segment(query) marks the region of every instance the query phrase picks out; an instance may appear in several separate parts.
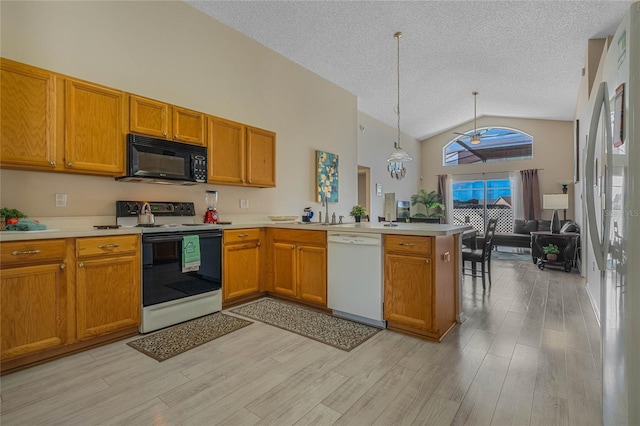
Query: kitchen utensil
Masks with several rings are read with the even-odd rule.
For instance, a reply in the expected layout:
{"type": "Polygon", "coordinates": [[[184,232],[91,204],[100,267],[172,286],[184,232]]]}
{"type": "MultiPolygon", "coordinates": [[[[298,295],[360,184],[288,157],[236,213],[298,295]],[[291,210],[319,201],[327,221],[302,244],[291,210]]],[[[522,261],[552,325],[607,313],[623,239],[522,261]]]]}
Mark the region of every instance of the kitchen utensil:
{"type": "Polygon", "coordinates": [[[155,219],[153,214],[151,212],[151,208],[149,204],[150,203],[145,202],[138,216],[138,224],[141,225],[152,225],[155,223],[155,219]]]}
{"type": "Polygon", "coordinates": [[[216,209],[216,205],[218,200],[218,192],[214,190],[205,190],[205,199],[207,206],[207,210],[204,216],[204,223],[218,223],[219,218],[218,213],[216,209]]]}

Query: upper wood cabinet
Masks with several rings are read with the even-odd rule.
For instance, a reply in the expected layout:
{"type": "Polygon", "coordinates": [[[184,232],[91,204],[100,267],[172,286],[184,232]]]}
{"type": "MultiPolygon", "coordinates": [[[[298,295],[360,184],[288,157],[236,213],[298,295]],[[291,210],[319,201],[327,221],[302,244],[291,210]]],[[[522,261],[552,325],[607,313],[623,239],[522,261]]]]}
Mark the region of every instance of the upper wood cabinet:
{"type": "Polygon", "coordinates": [[[65,101],[66,105],[65,124],[65,167],[70,170],[114,175],[123,174],[125,162],[124,152],[125,138],[125,99],[124,92],[74,79],[67,79],[66,85],[65,101]]]}
{"type": "Polygon", "coordinates": [[[205,133],[205,114],[154,100],[134,95],[129,95],[129,131],[134,133],[167,139],[175,141],[203,146],[206,146],[205,133]]]}
{"type": "Polygon", "coordinates": [[[47,71],[5,59],[0,59],[0,130],[0,163],[3,167],[20,166],[26,166],[48,170],[54,169],[58,164],[56,148],[56,86],[58,81],[56,75],[47,71]]]}
{"type": "Polygon", "coordinates": [[[275,187],[276,183],[275,170],[275,133],[217,117],[209,116],[208,121],[208,162],[209,166],[208,181],[212,183],[260,187],[275,187]]]}

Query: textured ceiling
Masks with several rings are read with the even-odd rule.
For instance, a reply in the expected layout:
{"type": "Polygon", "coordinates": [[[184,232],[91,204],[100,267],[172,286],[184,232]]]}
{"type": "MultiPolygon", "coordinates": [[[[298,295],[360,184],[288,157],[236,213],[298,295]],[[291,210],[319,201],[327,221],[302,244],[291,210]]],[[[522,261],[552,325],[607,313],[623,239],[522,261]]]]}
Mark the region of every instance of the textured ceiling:
{"type": "Polygon", "coordinates": [[[473,91],[478,91],[477,108],[479,117],[487,115],[572,121],[588,39],[612,35],[632,1],[451,1],[186,1],[193,6],[357,96],[359,110],[392,126],[396,126],[397,79],[396,75],[397,45],[393,33],[403,31],[400,43],[401,130],[418,139],[424,139],[473,119],[473,91]]]}

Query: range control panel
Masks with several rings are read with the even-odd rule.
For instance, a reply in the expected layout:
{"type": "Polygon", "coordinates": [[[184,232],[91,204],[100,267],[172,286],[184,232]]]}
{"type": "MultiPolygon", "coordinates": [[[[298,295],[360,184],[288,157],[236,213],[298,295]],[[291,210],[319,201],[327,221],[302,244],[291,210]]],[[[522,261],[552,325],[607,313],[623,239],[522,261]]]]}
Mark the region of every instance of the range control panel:
{"type": "MultiPolygon", "coordinates": [[[[157,216],[195,216],[195,207],[193,202],[148,202],[151,209],[151,213],[157,216]]],[[[116,201],[116,217],[127,217],[139,215],[145,202],[146,201],[116,201]]]]}

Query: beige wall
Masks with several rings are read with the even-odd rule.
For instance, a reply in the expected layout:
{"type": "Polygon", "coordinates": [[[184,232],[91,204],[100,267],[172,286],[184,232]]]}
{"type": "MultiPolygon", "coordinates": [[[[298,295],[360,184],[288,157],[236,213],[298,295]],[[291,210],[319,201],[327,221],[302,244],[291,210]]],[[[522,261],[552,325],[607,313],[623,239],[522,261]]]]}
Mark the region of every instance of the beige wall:
{"type": "Polygon", "coordinates": [[[67,216],[112,215],[116,199],[146,199],[160,201],[195,201],[198,213],[204,212],[204,189],[217,189],[220,194],[218,208],[222,215],[233,213],[299,214],[305,206],[320,206],[314,200],[314,162],[316,149],[339,154],[340,201],[330,209],[346,216],[352,205],[357,204],[357,101],[355,96],[290,61],[180,1],[136,2],[1,2],[1,56],[11,59],[167,102],[271,130],[277,132],[277,189],[249,189],[215,185],[200,185],[188,188],[114,182],[112,178],[1,170],[1,206],[17,208],[32,216],[67,216]],[[68,193],[68,208],[54,208],[55,192],[68,193]],[[239,198],[249,198],[250,209],[239,209],[239,198]]]}
{"type": "MultiPolygon", "coordinates": [[[[573,123],[569,121],[558,121],[523,119],[500,117],[482,117],[477,120],[477,128],[495,126],[499,126],[516,129],[533,136],[534,142],[532,159],[446,167],[442,165],[443,159],[442,148],[456,136],[453,132],[463,133],[473,129],[473,122],[467,123],[423,141],[422,146],[422,169],[423,179],[422,186],[426,191],[437,190],[437,174],[475,174],[530,169],[544,169],[539,171],[539,178],[541,195],[547,193],[562,193],[561,187],[556,181],[566,179],[573,180],[573,166],[574,134],[573,123]]],[[[569,185],[568,190],[570,207],[567,211],[567,219],[574,219],[573,192],[573,185],[569,185]]],[[[552,212],[544,210],[542,214],[543,218],[550,219],[552,212]]]]}
{"type": "Polygon", "coordinates": [[[397,139],[397,128],[386,125],[366,114],[359,112],[358,117],[359,124],[358,133],[358,165],[370,167],[370,220],[377,221],[377,216],[383,216],[384,208],[384,196],[376,197],[376,183],[381,183],[383,187],[383,193],[396,193],[396,200],[409,201],[411,195],[417,193],[420,181],[420,167],[421,147],[419,141],[403,133],[401,137],[401,145],[414,160],[405,164],[406,175],[402,180],[393,179],[387,169],[388,164],[386,160],[393,150],[394,144],[397,139]]]}

